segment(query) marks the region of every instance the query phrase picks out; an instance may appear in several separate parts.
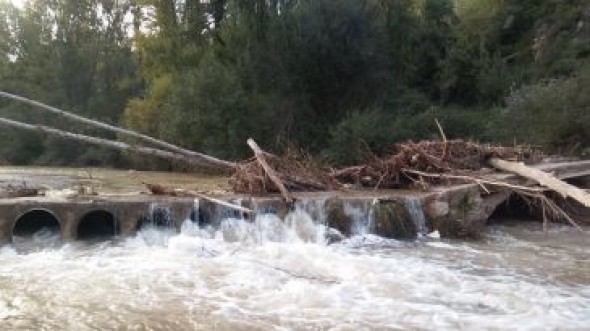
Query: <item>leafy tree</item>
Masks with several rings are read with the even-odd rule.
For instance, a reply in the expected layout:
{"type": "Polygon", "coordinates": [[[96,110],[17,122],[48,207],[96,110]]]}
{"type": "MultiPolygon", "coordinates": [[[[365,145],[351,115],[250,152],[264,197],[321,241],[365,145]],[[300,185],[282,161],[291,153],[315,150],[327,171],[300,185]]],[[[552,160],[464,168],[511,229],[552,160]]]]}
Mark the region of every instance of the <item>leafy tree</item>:
{"type": "MultiPolygon", "coordinates": [[[[71,0],[49,1],[30,0],[22,11],[4,2],[0,7],[2,30],[10,32],[1,41],[3,65],[0,69],[0,89],[23,95],[94,118],[113,123],[117,123],[122,110],[133,90],[135,73],[133,56],[128,38],[125,18],[130,8],[130,3],[122,1],[102,0],[75,1],[71,0]]],[[[27,163],[32,162],[62,164],[73,164],[77,162],[96,164],[114,164],[118,158],[115,152],[104,152],[99,148],[92,148],[51,138],[33,142],[43,148],[41,154],[36,148],[33,154],[22,151],[21,141],[30,139],[26,133],[11,133],[12,139],[2,147],[9,155],[32,154],[29,158],[7,158],[14,163],[27,163]]],[[[60,127],[65,124],[51,116],[37,115],[26,107],[12,105],[0,109],[2,115],[30,122],[41,122],[60,127]]],[[[81,127],[77,131],[95,134],[94,130],[81,127]]]]}
{"type": "MultiPolygon", "coordinates": [[[[559,107],[550,99],[543,108],[528,96],[545,95],[567,96],[574,101],[561,100],[569,107],[583,109],[583,72],[590,63],[590,23],[587,1],[495,0],[122,0],[31,0],[22,11],[6,1],[0,2],[0,89],[22,94],[94,118],[123,125],[184,146],[228,159],[240,159],[250,155],[244,141],[251,136],[268,149],[279,152],[284,146],[300,145],[337,163],[359,163],[367,146],[380,154],[398,140],[436,138],[433,120],[440,119],[449,136],[506,141],[518,136],[537,142],[587,141],[581,129],[567,123],[544,129],[545,123],[561,123],[561,111],[583,119],[583,114],[559,107]],[[534,122],[525,120],[534,109],[542,109],[534,122]],[[512,131],[516,122],[521,131],[535,133],[519,135],[512,131]]],[[[6,130],[1,132],[0,156],[10,162],[66,164],[122,164],[118,153],[6,130]]],[[[5,102],[0,104],[0,115],[31,122],[39,121],[60,127],[67,125],[44,115],[34,117],[27,107],[5,102]]],[[[74,127],[76,131],[116,138],[84,127],[74,127]]]]}

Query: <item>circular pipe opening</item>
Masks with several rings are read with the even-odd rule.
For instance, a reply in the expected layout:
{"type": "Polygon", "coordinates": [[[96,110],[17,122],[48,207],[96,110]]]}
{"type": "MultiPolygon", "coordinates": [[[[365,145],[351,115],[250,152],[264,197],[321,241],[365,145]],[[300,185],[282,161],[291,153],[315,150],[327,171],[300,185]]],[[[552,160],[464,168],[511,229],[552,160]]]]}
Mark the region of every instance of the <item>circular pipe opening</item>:
{"type": "Polygon", "coordinates": [[[47,210],[39,209],[35,209],[29,211],[18,217],[13,228],[13,236],[22,237],[32,237],[41,233],[52,234],[60,234],[60,223],[58,219],[54,214],[47,210]]]}
{"type": "Polygon", "coordinates": [[[78,239],[82,240],[108,238],[115,236],[120,232],[119,225],[112,213],[101,210],[88,212],[80,221],[78,225],[77,232],[78,239]]]}

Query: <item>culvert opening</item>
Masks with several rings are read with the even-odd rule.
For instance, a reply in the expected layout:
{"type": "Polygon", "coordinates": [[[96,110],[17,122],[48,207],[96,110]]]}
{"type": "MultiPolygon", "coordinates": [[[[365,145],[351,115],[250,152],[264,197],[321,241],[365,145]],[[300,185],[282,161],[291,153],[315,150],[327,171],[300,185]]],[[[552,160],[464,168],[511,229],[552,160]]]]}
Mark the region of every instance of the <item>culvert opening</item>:
{"type": "Polygon", "coordinates": [[[538,207],[532,204],[516,194],[512,194],[508,199],[497,207],[489,218],[488,225],[512,223],[516,221],[538,221],[542,220],[542,216],[538,207]]]}
{"type": "Polygon", "coordinates": [[[13,236],[20,237],[31,237],[43,233],[53,235],[60,235],[60,224],[58,219],[50,211],[39,209],[32,210],[25,213],[16,220],[13,230],[13,236]]]}
{"type": "Polygon", "coordinates": [[[100,210],[98,211],[94,211],[87,214],[80,220],[77,231],[78,239],[82,240],[108,238],[119,234],[119,226],[115,219],[114,215],[109,212],[100,210]]]}

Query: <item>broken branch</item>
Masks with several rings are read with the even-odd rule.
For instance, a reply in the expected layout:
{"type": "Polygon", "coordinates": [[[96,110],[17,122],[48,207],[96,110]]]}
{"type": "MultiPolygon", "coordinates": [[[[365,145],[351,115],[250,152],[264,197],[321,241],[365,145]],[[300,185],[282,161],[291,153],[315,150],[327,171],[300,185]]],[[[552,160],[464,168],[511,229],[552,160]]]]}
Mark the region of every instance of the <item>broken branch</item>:
{"type": "Polygon", "coordinates": [[[54,107],[23,97],[0,91],[0,97],[11,99],[55,114],[84,124],[103,129],[125,136],[139,139],[159,147],[191,158],[201,160],[200,165],[210,168],[227,172],[234,171],[237,167],[236,163],[223,160],[204,154],[185,149],[161,140],[130,130],[117,127],[95,120],[90,119],[64,111],[54,107]]]}
{"type": "Polygon", "coordinates": [[[264,170],[267,175],[270,179],[277,187],[284,199],[288,206],[292,206],[295,200],[294,198],[288,191],[275,172],[268,164],[264,158],[264,153],[259,147],[254,140],[250,138],[246,142],[253,151],[258,162],[264,170]]]}
{"type": "MultiPolygon", "coordinates": [[[[481,186],[484,184],[486,185],[499,187],[511,189],[516,190],[520,190],[533,193],[539,193],[544,191],[543,189],[539,188],[528,187],[510,184],[502,182],[489,180],[470,176],[433,173],[424,172],[408,169],[401,170],[405,173],[431,178],[446,179],[452,179],[464,181],[471,182],[475,183],[481,186]]],[[[485,191],[489,192],[489,189],[485,189],[485,191]]]]}
{"type": "Polygon", "coordinates": [[[135,152],[146,155],[172,160],[180,161],[199,166],[204,166],[204,165],[201,159],[193,158],[171,152],[148,147],[133,146],[126,143],[88,136],[80,134],[76,134],[48,127],[40,125],[32,125],[4,118],[0,118],[0,124],[26,130],[39,132],[60,137],[64,139],[74,140],[124,151],[135,152]]]}

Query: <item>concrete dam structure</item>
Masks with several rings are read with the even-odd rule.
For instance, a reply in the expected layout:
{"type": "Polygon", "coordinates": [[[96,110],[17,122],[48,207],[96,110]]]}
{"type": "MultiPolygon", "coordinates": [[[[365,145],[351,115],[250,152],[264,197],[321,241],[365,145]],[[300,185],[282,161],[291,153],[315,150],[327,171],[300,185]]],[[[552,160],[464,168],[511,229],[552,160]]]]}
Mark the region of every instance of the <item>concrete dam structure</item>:
{"type": "MultiPolygon", "coordinates": [[[[356,234],[370,233],[389,238],[411,239],[437,230],[442,238],[470,238],[477,237],[496,209],[510,197],[508,192],[485,194],[477,184],[458,185],[434,187],[427,190],[391,190],[306,193],[295,194],[297,201],[294,209],[307,213],[315,223],[325,225],[336,230],[343,238],[356,234]]],[[[218,227],[225,218],[247,219],[255,216],[242,214],[234,209],[204,199],[147,195],[77,196],[68,198],[44,197],[31,197],[0,199],[0,245],[12,242],[13,236],[29,236],[44,228],[50,228],[60,233],[63,240],[76,240],[110,236],[130,236],[147,224],[172,228],[179,230],[183,222],[189,220],[201,226],[218,227]]],[[[258,197],[236,196],[225,196],[219,198],[233,204],[252,209],[256,215],[273,214],[283,221],[289,213],[280,196],[258,197]]],[[[552,172],[556,177],[586,183],[590,172],[590,161],[544,165],[543,170],[552,172]]],[[[502,179],[523,185],[528,183],[514,176],[503,175],[502,179]]]]}
{"type": "MultiPolygon", "coordinates": [[[[64,240],[81,240],[99,237],[132,235],[146,224],[179,229],[184,221],[189,220],[202,226],[218,227],[224,219],[232,218],[247,219],[251,217],[233,209],[202,199],[147,196],[127,197],[81,197],[62,199],[40,197],[8,199],[0,199],[0,243],[5,244],[12,242],[13,236],[29,236],[46,227],[59,232],[64,240]]],[[[333,192],[300,195],[294,209],[307,213],[315,222],[337,230],[343,236],[364,233],[370,233],[392,238],[410,239],[422,234],[438,230],[443,237],[463,237],[476,236],[498,204],[505,199],[481,199],[477,186],[463,185],[437,192],[421,193],[405,191],[389,191],[348,194],[333,192]]],[[[279,196],[273,197],[228,197],[223,200],[254,210],[256,214],[273,214],[284,220],[289,213],[279,196]]]]}

